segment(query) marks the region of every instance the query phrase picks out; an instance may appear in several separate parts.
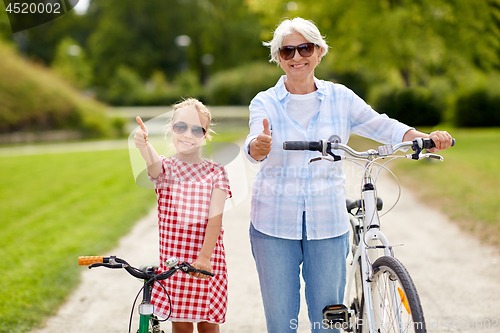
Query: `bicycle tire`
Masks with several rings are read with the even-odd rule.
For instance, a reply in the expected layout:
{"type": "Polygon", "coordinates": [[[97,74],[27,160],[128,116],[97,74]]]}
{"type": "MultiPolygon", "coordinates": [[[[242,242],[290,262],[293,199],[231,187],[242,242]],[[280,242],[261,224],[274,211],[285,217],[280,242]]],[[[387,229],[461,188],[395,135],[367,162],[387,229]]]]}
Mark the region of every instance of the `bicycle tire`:
{"type": "Polygon", "coordinates": [[[413,282],[407,270],[399,260],[393,257],[388,256],[384,256],[377,259],[373,264],[373,277],[371,281],[371,293],[370,298],[372,306],[373,322],[376,331],[380,333],[403,332],[426,333],[426,326],[424,316],[419,297],[413,282]]]}
{"type": "MultiPolygon", "coordinates": [[[[357,333],[363,333],[363,312],[364,302],[362,276],[363,276],[362,271],[361,258],[358,258],[358,263],[352,265],[356,265],[355,269],[354,278],[354,296],[349,301],[350,309],[354,311],[354,315],[350,322],[348,327],[345,331],[357,333]]],[[[351,216],[352,236],[352,242],[355,247],[359,246],[361,234],[360,233],[359,221],[351,216]]]]}
{"type": "Polygon", "coordinates": [[[350,324],[351,326],[349,331],[356,333],[363,333],[363,311],[365,300],[364,301],[362,278],[362,272],[361,259],[358,259],[358,263],[356,269],[354,281],[355,281],[355,297],[352,299],[351,308],[354,312],[354,316],[353,320],[350,324]]]}

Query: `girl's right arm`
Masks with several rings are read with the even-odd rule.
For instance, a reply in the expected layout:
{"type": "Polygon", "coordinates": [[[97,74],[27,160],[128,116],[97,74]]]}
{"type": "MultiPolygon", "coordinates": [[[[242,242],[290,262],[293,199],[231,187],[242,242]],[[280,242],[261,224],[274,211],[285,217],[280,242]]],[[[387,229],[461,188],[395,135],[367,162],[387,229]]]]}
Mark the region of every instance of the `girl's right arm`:
{"type": "Polygon", "coordinates": [[[158,178],[161,171],[161,158],[155,150],[153,146],[147,141],[148,135],[148,131],[145,125],[139,115],[136,120],[140,127],[136,132],[134,137],[134,141],[136,146],[139,150],[142,156],[146,162],[149,175],[154,178],[158,178]]]}

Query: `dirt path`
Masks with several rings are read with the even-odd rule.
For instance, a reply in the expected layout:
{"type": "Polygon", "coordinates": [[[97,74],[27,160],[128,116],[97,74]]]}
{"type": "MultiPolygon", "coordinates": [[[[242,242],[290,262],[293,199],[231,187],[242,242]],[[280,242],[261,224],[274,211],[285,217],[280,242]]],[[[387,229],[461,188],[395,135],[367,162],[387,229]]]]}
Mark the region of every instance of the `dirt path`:
{"type": "MultiPolygon", "coordinates": [[[[399,203],[394,210],[382,218],[383,230],[393,244],[405,244],[395,248],[396,255],[406,266],[413,278],[420,295],[429,331],[434,332],[456,331],[452,326],[459,328],[461,332],[500,332],[500,255],[493,249],[479,244],[476,240],[461,231],[443,215],[416,202],[410,192],[404,189],[399,203]],[[484,329],[489,323],[490,329],[484,329]]],[[[234,206],[224,214],[225,242],[229,273],[229,304],[226,323],[220,329],[224,332],[265,332],[265,322],[257,276],[248,238],[250,195],[247,195],[257,168],[240,155],[235,165],[228,170],[233,191],[237,193],[236,200],[229,204],[234,206]]],[[[133,300],[142,284],[121,270],[94,269],[90,270],[82,268],[82,282],[55,317],[49,319],[45,328],[32,333],[87,332],[126,332],[133,300]]],[[[154,210],[149,215],[139,221],[130,234],[123,238],[118,247],[109,253],[124,258],[136,266],[155,261],[157,257],[157,228],[154,210]]],[[[397,188],[393,182],[384,179],[379,182],[379,195],[384,198],[387,206],[394,201],[397,188]]],[[[303,306],[299,319],[299,332],[308,332],[307,316],[303,306]]],[[[352,195],[360,181],[348,182],[348,193],[352,195]]],[[[345,170],[349,179],[358,174],[360,170],[349,168],[345,170]]],[[[166,332],[170,332],[170,324],[161,325],[166,332]]],[[[134,320],[138,317],[134,310],[134,320]]]]}

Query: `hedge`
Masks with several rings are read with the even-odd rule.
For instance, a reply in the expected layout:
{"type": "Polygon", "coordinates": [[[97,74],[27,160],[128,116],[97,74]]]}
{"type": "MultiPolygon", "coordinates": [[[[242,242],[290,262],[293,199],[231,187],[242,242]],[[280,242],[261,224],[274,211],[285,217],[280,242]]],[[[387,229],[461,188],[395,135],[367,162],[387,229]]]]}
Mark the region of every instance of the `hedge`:
{"type": "Polygon", "coordinates": [[[442,116],[442,111],[438,106],[439,104],[436,96],[433,95],[432,91],[427,88],[421,87],[411,87],[409,88],[393,88],[380,93],[375,99],[374,103],[374,107],[378,112],[387,114],[388,116],[411,126],[434,126],[441,122],[442,116]]]}
{"type": "Polygon", "coordinates": [[[455,104],[455,121],[457,126],[462,127],[491,127],[500,126],[500,92],[484,87],[476,87],[475,89],[461,93],[456,99],[455,104]]]}

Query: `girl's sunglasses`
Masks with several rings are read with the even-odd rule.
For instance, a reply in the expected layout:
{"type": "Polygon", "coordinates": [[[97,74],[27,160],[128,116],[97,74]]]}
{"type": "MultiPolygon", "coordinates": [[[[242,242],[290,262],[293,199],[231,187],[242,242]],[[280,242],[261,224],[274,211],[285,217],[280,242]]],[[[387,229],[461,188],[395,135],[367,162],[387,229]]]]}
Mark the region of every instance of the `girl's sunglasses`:
{"type": "MultiPolygon", "coordinates": [[[[178,122],[173,125],[173,131],[178,134],[182,134],[187,131],[189,127],[186,123],[182,122],[178,122]]],[[[191,131],[194,136],[198,138],[201,138],[205,136],[206,132],[206,131],[203,127],[199,126],[191,126],[191,131]]]]}
{"type": "Polygon", "coordinates": [[[281,58],[285,60],[289,60],[293,58],[295,54],[295,50],[297,50],[299,54],[303,57],[311,57],[314,52],[314,47],[317,46],[313,43],[304,43],[297,46],[282,46],[279,50],[281,58]]]}

